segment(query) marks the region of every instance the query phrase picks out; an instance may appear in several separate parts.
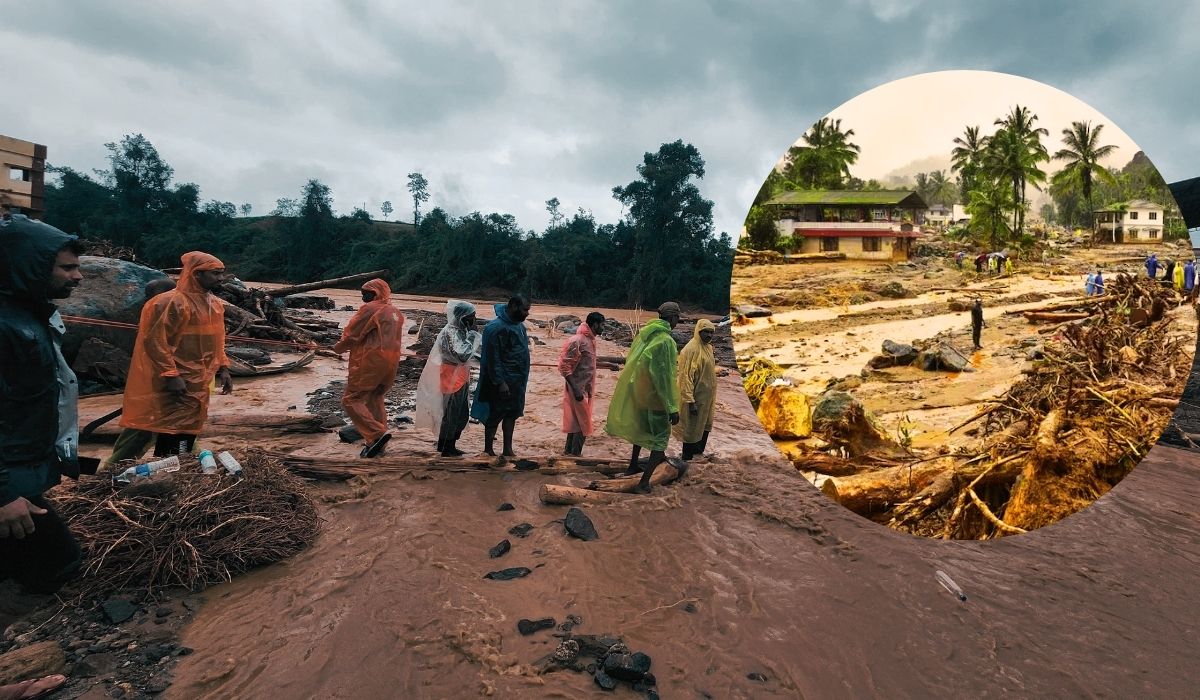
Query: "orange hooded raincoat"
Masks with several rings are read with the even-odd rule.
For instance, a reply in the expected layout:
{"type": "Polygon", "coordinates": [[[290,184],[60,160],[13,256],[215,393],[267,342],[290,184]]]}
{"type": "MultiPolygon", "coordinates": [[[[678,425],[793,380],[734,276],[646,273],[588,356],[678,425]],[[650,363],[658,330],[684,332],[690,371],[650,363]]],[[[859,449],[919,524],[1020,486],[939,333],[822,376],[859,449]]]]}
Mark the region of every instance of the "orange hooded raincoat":
{"type": "Polygon", "coordinates": [[[163,434],[198,434],[207,419],[211,384],[220,368],[230,366],[224,348],[225,334],[223,305],[221,300],[204,289],[194,275],[199,271],[223,269],[224,265],[219,259],[206,253],[195,251],[182,255],[183,268],[176,289],[159,295],[147,302],[140,316],[139,328],[124,394],[121,426],[163,434]],[[180,376],[188,389],[181,399],[165,390],[166,379],[180,376]]]}
{"type": "Polygon", "coordinates": [[[387,417],[384,398],[394,382],[403,348],[403,335],[404,315],[390,303],[391,288],[383,279],[373,279],[363,285],[362,290],[375,292],[375,298],[361,307],[346,325],[341,338],[333,349],[339,353],[349,351],[349,368],[346,388],[342,403],[352,422],[369,444],[387,432],[387,417]]]}

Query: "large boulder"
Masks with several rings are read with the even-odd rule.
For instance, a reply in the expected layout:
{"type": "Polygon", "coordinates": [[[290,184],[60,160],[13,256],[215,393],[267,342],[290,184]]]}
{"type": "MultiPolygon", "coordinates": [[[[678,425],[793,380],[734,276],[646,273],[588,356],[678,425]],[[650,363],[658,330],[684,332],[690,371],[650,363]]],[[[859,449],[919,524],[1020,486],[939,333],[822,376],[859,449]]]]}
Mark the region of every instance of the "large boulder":
{"type": "Polygon", "coordinates": [[[931,371],[973,372],[969,359],[954,348],[944,343],[940,343],[919,353],[916,359],[917,364],[922,370],[931,371]]]}
{"type": "Polygon", "coordinates": [[[882,345],[882,354],[874,357],[868,363],[871,368],[882,368],[912,364],[917,358],[919,353],[912,345],[897,343],[890,340],[885,340],[882,345]]]}
{"type": "Polygon", "coordinates": [[[753,304],[743,304],[735,307],[734,311],[740,315],[749,318],[769,317],[773,313],[771,309],[753,304]]]}
{"type": "MultiPolygon", "coordinates": [[[[128,261],[91,256],[81,256],[81,271],[84,279],[69,298],[55,302],[63,316],[75,316],[134,324],[138,323],[145,296],[144,290],[147,282],[168,277],[163,272],[128,261]]],[[[64,339],[64,354],[70,362],[76,357],[85,337],[93,337],[132,354],[136,333],[134,329],[112,328],[71,324],[64,339]]]]}
{"type": "Polygon", "coordinates": [[[871,414],[867,412],[861,403],[847,392],[831,390],[819,396],[812,412],[812,430],[832,444],[845,449],[851,457],[856,457],[881,448],[891,448],[895,446],[871,414]]]}
{"type": "Polygon", "coordinates": [[[772,384],[765,389],[760,400],[756,415],[771,437],[786,439],[795,439],[808,437],[812,431],[812,416],[808,396],[794,387],[786,384],[772,384]]]}

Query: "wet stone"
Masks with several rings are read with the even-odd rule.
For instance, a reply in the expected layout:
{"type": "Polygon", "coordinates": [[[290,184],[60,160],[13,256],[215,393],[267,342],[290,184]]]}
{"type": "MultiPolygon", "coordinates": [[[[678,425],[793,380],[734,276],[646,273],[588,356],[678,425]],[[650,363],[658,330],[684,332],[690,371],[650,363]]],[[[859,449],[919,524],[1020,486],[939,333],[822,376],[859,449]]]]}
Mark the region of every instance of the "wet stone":
{"type": "Polygon", "coordinates": [[[351,425],[347,425],[338,431],[339,438],[342,442],[349,443],[353,443],[362,439],[361,433],[351,425]]]}
{"type": "Polygon", "coordinates": [[[497,509],[497,511],[511,511],[516,509],[514,505],[506,502],[501,504],[497,509]]]}
{"type": "Polygon", "coordinates": [[[692,602],[688,602],[683,606],[683,610],[689,613],[693,613],[697,612],[698,608],[696,604],[692,602]]]}
{"type": "Polygon", "coordinates": [[[598,535],[592,522],[582,510],[576,507],[571,507],[564,520],[564,525],[568,534],[579,539],[586,541],[597,539],[598,535]]]}
{"type": "Polygon", "coordinates": [[[517,537],[523,538],[527,536],[534,526],[529,523],[521,523],[509,529],[508,533],[517,537]]]}
{"type": "Polygon", "coordinates": [[[611,654],[605,658],[603,668],[604,672],[617,679],[633,682],[640,681],[651,668],[651,658],[643,653],[637,652],[632,654],[611,654]]]}
{"type": "Polygon", "coordinates": [[[656,686],[656,677],[651,673],[646,673],[642,679],[642,683],[648,686],[656,686]]]}
{"type": "Polygon", "coordinates": [[[509,540],[505,539],[493,547],[489,550],[489,558],[497,558],[507,553],[511,548],[511,544],[509,540]]]}
{"type": "Polygon", "coordinates": [[[614,690],[617,685],[617,680],[606,673],[603,669],[598,669],[593,677],[596,684],[605,690],[614,690]]]}
{"type": "Polygon", "coordinates": [[[524,567],[514,567],[496,571],[490,572],[484,576],[485,579],[500,580],[502,581],[522,578],[532,573],[531,569],[524,567]]]}
{"type": "Polygon", "coordinates": [[[524,636],[533,634],[541,630],[554,628],[556,622],[554,618],[542,618],[537,620],[522,619],[518,621],[517,625],[519,633],[524,636]]]}
{"type": "Polygon", "coordinates": [[[574,628],[582,624],[582,617],[572,614],[567,616],[566,620],[559,627],[560,631],[569,632],[574,628]]]}
{"type": "Polygon", "coordinates": [[[106,618],[112,623],[117,624],[127,621],[137,612],[137,607],[127,600],[117,598],[113,598],[104,602],[102,605],[106,618]]]}
{"type": "Polygon", "coordinates": [[[533,471],[538,469],[538,463],[534,461],[522,459],[520,459],[515,462],[515,467],[517,471],[533,471]]]}

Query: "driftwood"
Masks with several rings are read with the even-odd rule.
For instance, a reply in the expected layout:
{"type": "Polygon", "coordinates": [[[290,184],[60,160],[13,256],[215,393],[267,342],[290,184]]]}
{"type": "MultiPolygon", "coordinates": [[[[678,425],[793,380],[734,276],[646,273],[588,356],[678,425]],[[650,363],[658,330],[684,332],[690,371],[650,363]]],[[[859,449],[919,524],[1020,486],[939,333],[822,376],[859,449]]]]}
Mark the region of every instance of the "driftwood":
{"type": "MultiPolygon", "coordinates": [[[[293,413],[283,414],[238,413],[210,413],[203,434],[217,432],[223,435],[248,436],[256,436],[265,432],[275,435],[283,433],[314,433],[327,432],[326,428],[322,427],[322,418],[318,415],[293,413]]],[[[97,442],[111,441],[122,429],[115,423],[108,423],[94,429],[90,436],[97,442]]]]}
{"type": "Polygon", "coordinates": [[[260,366],[253,365],[230,356],[230,371],[233,376],[244,377],[263,376],[284,373],[306,366],[312,362],[316,355],[316,351],[309,351],[299,359],[285,363],[260,366]]]}
{"type": "Polygon", "coordinates": [[[1049,322],[1058,323],[1081,320],[1091,316],[1091,312],[1050,312],[1028,311],[1023,314],[1030,323],[1043,322],[1049,322]]]}
{"type": "Polygon", "coordinates": [[[619,501],[628,497],[626,493],[599,491],[563,485],[543,484],[539,490],[539,498],[543,503],[551,505],[573,505],[587,503],[609,503],[619,501]]]}
{"type": "Polygon", "coordinates": [[[17,648],[0,655],[0,685],[6,685],[54,674],[60,674],[64,671],[66,663],[65,656],[57,641],[49,640],[17,648]]]}
{"type": "MultiPolygon", "coordinates": [[[[631,476],[614,478],[603,481],[592,481],[587,488],[592,490],[610,492],[632,492],[641,481],[641,473],[631,476]]],[[[678,478],[686,472],[687,466],[681,461],[669,458],[666,462],[661,463],[656,469],[650,480],[651,487],[671,482],[678,478]]]]}
{"type": "Polygon", "coordinates": [[[336,278],[289,286],[267,291],[270,297],[277,298],[294,294],[328,288],[367,280],[379,277],[386,277],[389,273],[388,269],[379,270],[336,278]]]}
{"type": "Polygon", "coordinates": [[[1074,309],[1099,305],[1111,299],[1100,295],[1102,296],[1081,297],[1065,300],[1033,308],[1021,310],[1005,310],[1002,315],[1008,315],[1062,311],[1066,309],[1074,309]]]}
{"type": "Polygon", "coordinates": [[[810,471],[829,476],[849,476],[873,470],[874,468],[864,460],[850,460],[819,452],[811,452],[796,456],[791,459],[793,465],[799,470],[810,471]]]}
{"type": "Polygon", "coordinates": [[[349,455],[345,457],[324,457],[295,455],[266,451],[257,451],[278,460],[291,471],[310,478],[342,480],[355,476],[430,470],[458,472],[496,471],[501,472],[534,471],[544,475],[555,475],[579,473],[622,473],[628,463],[623,460],[578,458],[563,456],[524,458],[513,460],[502,457],[481,456],[477,457],[446,458],[433,453],[418,453],[410,452],[386,454],[376,458],[364,459],[349,455]]]}
{"type": "Polygon", "coordinates": [[[905,501],[922,490],[947,469],[946,461],[938,460],[915,465],[911,467],[905,466],[892,467],[850,476],[829,478],[821,490],[849,510],[861,515],[865,515],[905,501]]]}

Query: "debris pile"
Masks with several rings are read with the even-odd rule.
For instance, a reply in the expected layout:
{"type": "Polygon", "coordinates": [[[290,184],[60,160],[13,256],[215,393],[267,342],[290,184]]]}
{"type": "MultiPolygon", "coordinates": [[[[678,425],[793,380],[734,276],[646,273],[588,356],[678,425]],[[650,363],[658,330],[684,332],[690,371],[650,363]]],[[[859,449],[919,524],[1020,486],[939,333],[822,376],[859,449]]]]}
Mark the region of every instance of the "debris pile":
{"type": "MultiPolygon", "coordinates": [[[[100,597],[120,589],[138,589],[153,593],[161,589],[179,586],[195,591],[227,580],[258,566],[286,559],[308,547],[318,535],[319,521],[313,501],[304,492],[303,481],[289,473],[277,460],[257,452],[238,456],[243,469],[243,478],[203,473],[196,458],[182,454],[180,471],[153,475],[117,489],[108,479],[80,481],[76,487],[53,492],[55,506],[68,523],[84,551],[84,571],[74,584],[85,598],[100,597]]],[[[129,462],[114,466],[117,473],[134,462],[129,462]]]]}
{"type": "Polygon", "coordinates": [[[1126,476],[1151,447],[1170,420],[1191,365],[1190,340],[1172,332],[1173,319],[1162,312],[1175,293],[1152,282],[1122,275],[1113,282],[1108,295],[1088,306],[1088,317],[1063,324],[1024,378],[999,399],[958,428],[982,420],[980,453],[943,473],[891,511],[890,526],[913,533],[950,539],[992,538],[1049,525],[1087,506],[1126,476]]]}

